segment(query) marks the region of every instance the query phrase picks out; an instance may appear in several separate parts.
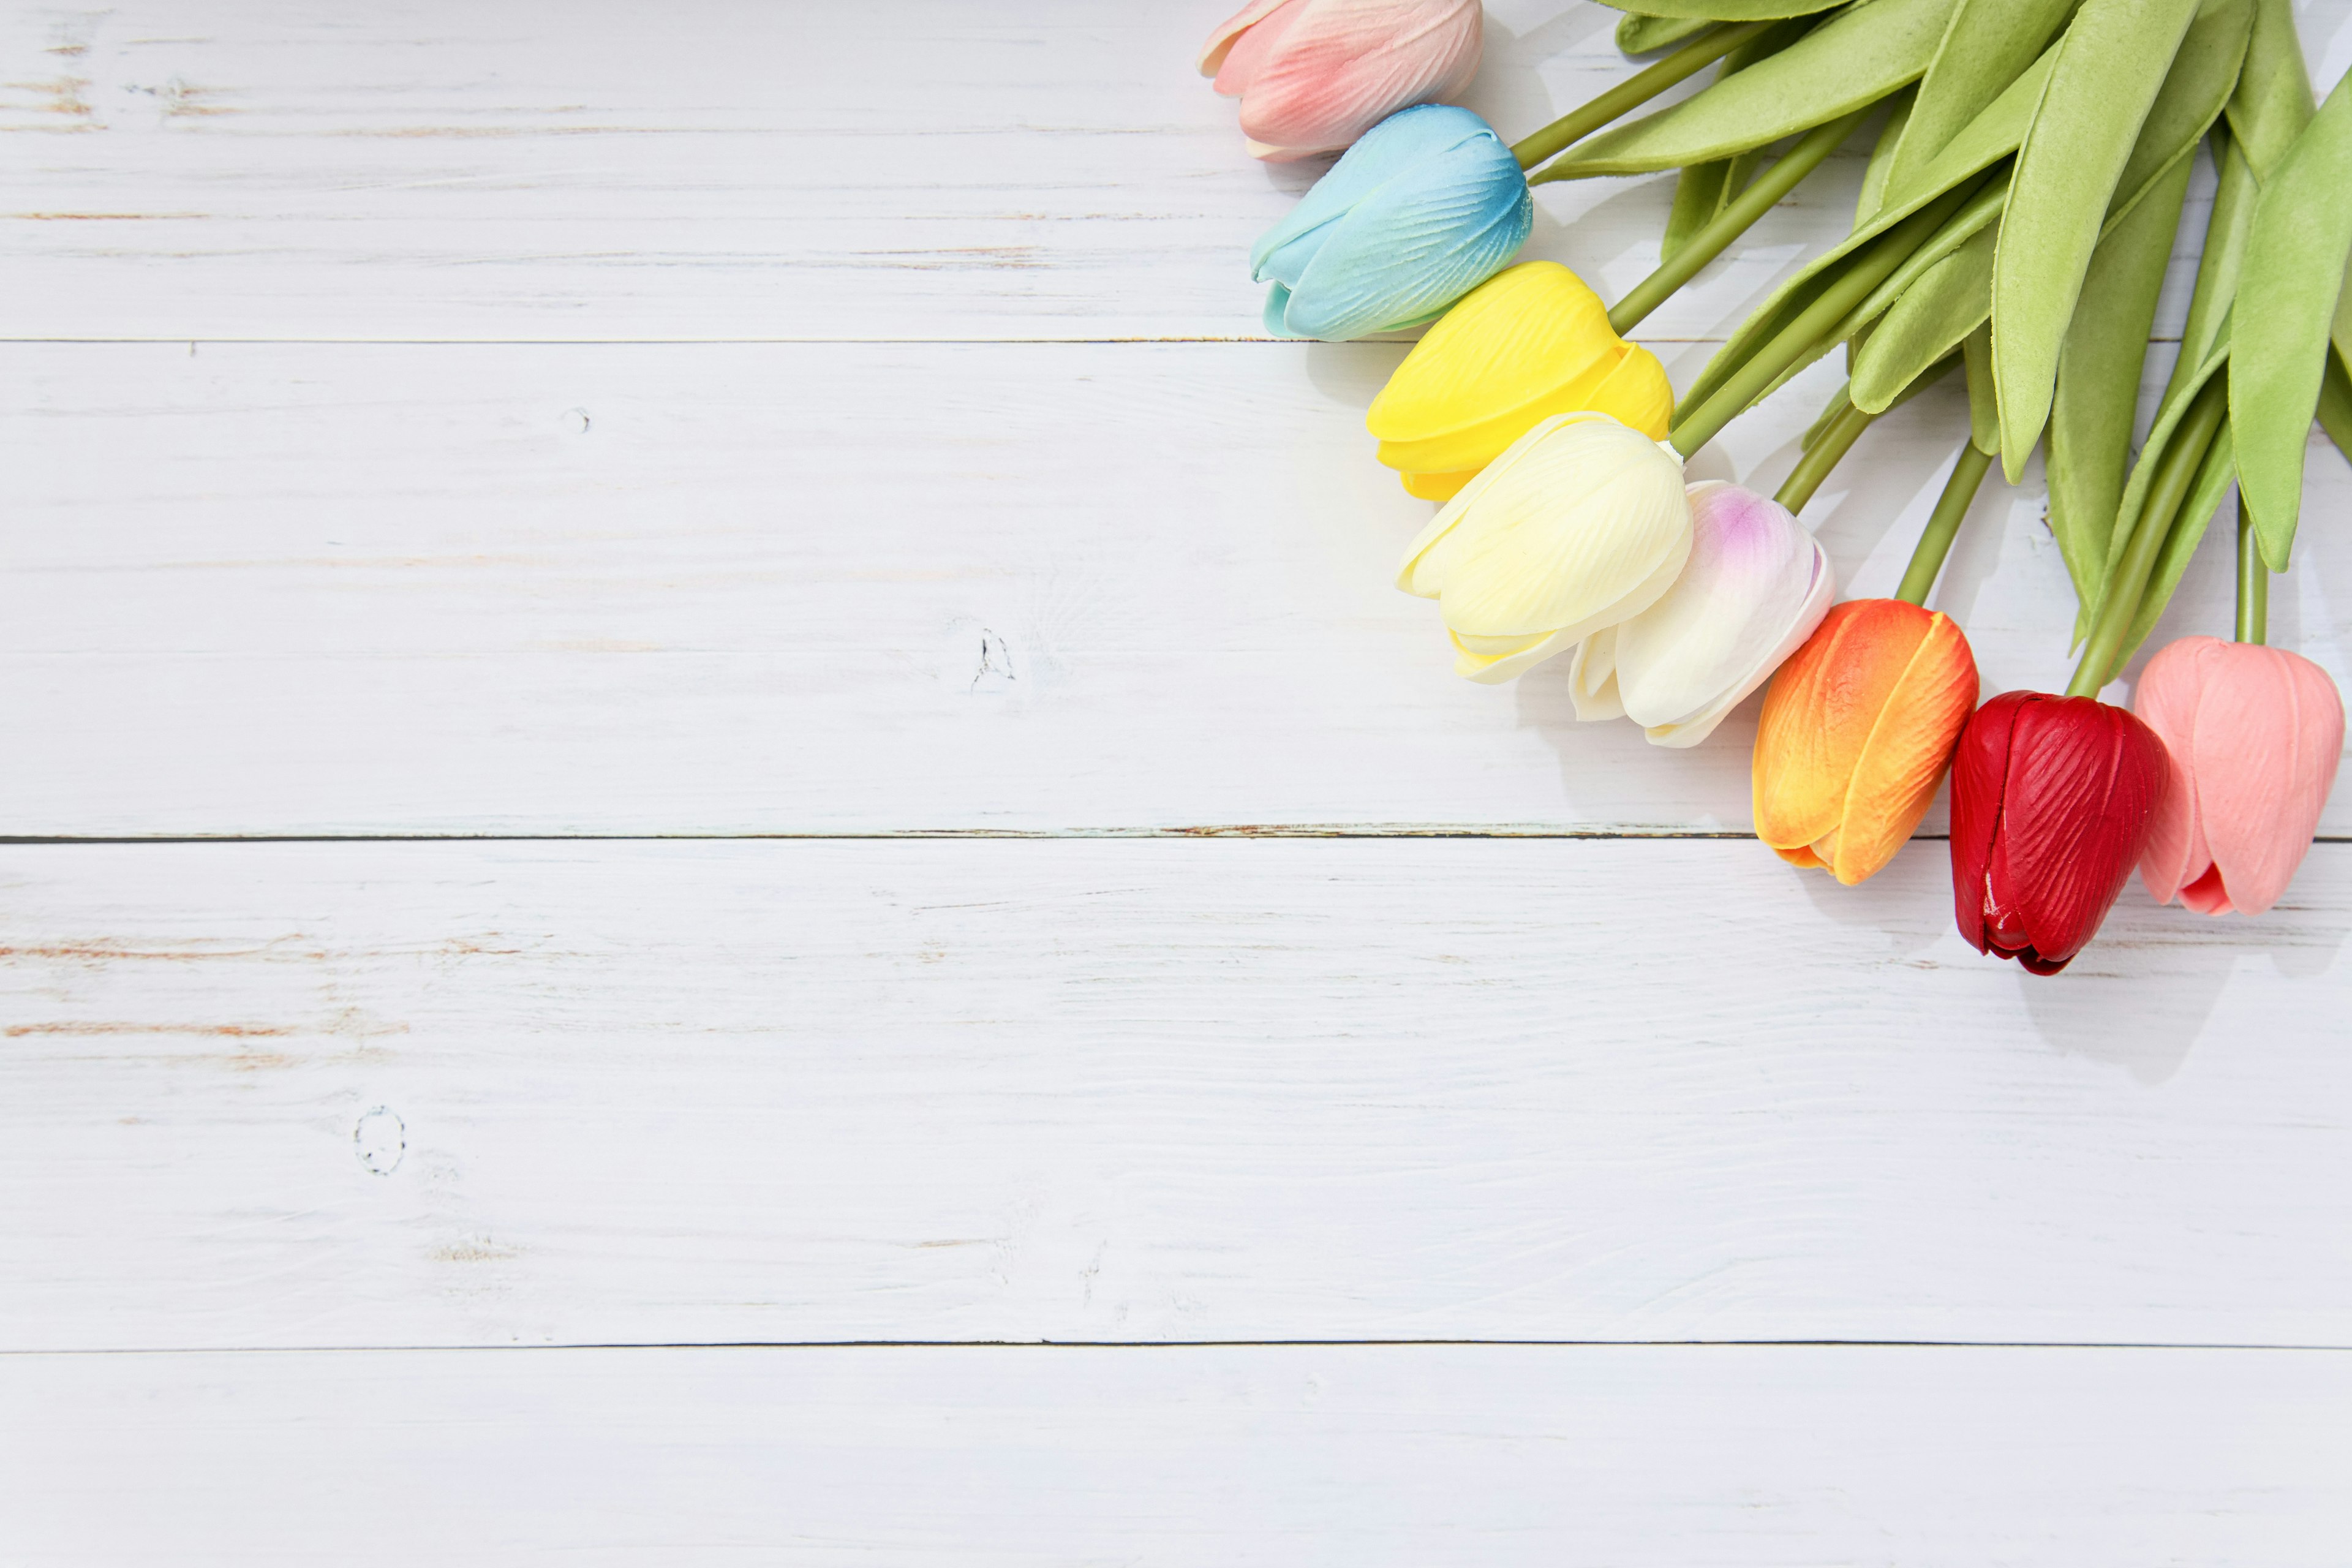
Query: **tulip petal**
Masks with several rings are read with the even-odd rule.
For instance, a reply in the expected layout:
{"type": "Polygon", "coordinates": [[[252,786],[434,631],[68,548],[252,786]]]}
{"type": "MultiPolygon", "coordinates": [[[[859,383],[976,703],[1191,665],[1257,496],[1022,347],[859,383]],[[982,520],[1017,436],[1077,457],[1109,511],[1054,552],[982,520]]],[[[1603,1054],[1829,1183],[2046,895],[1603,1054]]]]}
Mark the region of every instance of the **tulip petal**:
{"type": "Polygon", "coordinates": [[[2265,911],[2282,896],[2308,849],[2340,758],[2344,731],[2343,705],[2332,681],[2319,667],[2290,651],[2249,644],[2221,644],[2210,664],[2198,708],[2189,770],[2194,776],[2200,826],[2230,907],[2251,915],[2265,911]]]}
{"type": "Polygon", "coordinates": [[[1336,223],[1297,283],[1286,321],[1293,335],[1343,342],[1428,321],[1511,259],[1532,227],[1533,203],[1523,175],[1507,148],[1490,134],[1437,160],[1401,174],[1369,195],[1336,223]]]}
{"type": "Polygon", "coordinates": [[[1758,837],[1794,863],[1802,850],[1848,886],[1871,877],[1898,851],[1926,813],[1977,695],[1977,674],[1966,639],[1949,618],[1896,600],[1872,599],[1835,605],[1773,678],[1759,721],[1754,756],[1754,810],[1758,837]]]}
{"type": "Polygon", "coordinates": [[[1437,473],[1404,472],[1399,477],[1407,493],[1420,499],[1440,501],[1450,500],[1475,478],[1478,470],[1469,470],[1437,473]]]}
{"type": "Polygon", "coordinates": [[[2016,717],[2024,693],[2011,692],[1996,698],[1977,710],[1966,725],[1951,760],[1951,816],[1949,853],[1953,879],[1956,922],[1961,935],[1980,952],[1989,951],[1985,919],[1994,900],[1989,884],[2016,717]]]}
{"type": "Polygon", "coordinates": [[[1605,627],[1591,635],[1579,645],[1570,668],[1570,691],[1577,719],[1580,721],[1599,721],[1622,717],[1626,711],[1618,686],[1615,655],[1617,627],[1605,627]]]}
{"type": "Polygon", "coordinates": [[[1623,349],[1598,296],[1569,269],[1556,262],[1532,261],[1507,268],[1465,296],[1406,356],[1367,411],[1366,426],[1381,443],[1381,460],[1393,467],[1431,470],[1475,468],[1488,461],[1535,423],[1570,407],[1539,407],[1570,390],[1596,388],[1623,349]],[[1528,416],[1512,428],[1505,425],[1524,412],[1528,416]]]}
{"type": "MultiPolygon", "coordinates": [[[[1278,150],[1270,155],[1288,159],[1346,148],[1379,121],[1403,107],[1451,98],[1468,86],[1480,62],[1482,8],[1476,0],[1299,0],[1297,21],[1268,49],[1247,84],[1240,117],[1242,130],[1252,141],[1278,150]]],[[[1260,25],[1258,31],[1283,20],[1287,11],[1260,25]]]]}
{"type": "Polygon", "coordinates": [[[1695,744],[1811,633],[1827,611],[1832,587],[1826,555],[1783,506],[1736,485],[1709,481],[1688,487],[1694,537],[1686,566],[1668,592],[1653,605],[1616,627],[1614,665],[1625,713],[1648,730],[1666,731],[1666,743],[1695,744]]]}
{"type": "Polygon", "coordinates": [[[1400,174],[1475,139],[1495,134],[1483,120],[1466,110],[1435,106],[1405,110],[1373,127],[1318,181],[1283,219],[1259,238],[1250,256],[1252,273],[1256,281],[1280,280],[1295,287],[1313,252],[1291,249],[1297,240],[1345,216],[1357,204],[1400,174]],[[1272,259],[1279,253],[1286,258],[1281,271],[1273,268],[1272,259]]]}
{"type": "Polygon", "coordinates": [[[1223,96],[1239,96],[1248,89],[1284,35],[1292,30],[1315,0],[1258,0],[1219,28],[1201,54],[1202,74],[1214,76],[1213,89],[1223,96]]]}
{"type": "Polygon", "coordinates": [[[1612,624],[1643,609],[1668,587],[1688,554],[1692,523],[1677,462],[1655,445],[1600,415],[1568,415],[1537,426],[1446,506],[1447,513],[1476,507],[1476,526],[1454,531],[1430,547],[1427,564],[1442,574],[1446,623],[1456,631],[1493,637],[1612,624]]]}
{"type": "MultiPolygon", "coordinates": [[[[1230,50],[1243,32],[1286,5],[1295,4],[1297,0],[1252,0],[1249,4],[1221,25],[1210,35],[1198,58],[1198,69],[1202,76],[1216,77],[1220,75],[1230,50]]],[[[1221,83],[1218,91],[1226,90],[1221,83]]]]}
{"type": "Polygon", "coordinates": [[[1843,884],[1855,885],[1883,868],[1916,828],[1932,803],[1979,694],[1979,676],[1969,644],[1956,623],[1939,613],[1931,613],[1917,646],[1889,691],[1888,700],[1856,755],[1836,837],[1832,873],[1843,884]]]}
{"type": "Polygon", "coordinates": [[[2134,690],[2133,709],[2165,743],[2171,780],[2152,822],[2149,844],[2140,864],[2144,882],[2158,904],[2172,902],[2184,888],[2202,878],[2212,863],[2200,824],[2196,785],[2189,768],[2207,650],[2221,644],[2210,637],[2179,638],[2157,653],[2145,668],[2134,690]]]}
{"type": "Polygon", "coordinates": [[[1507,645],[1511,651],[1485,653],[1473,650],[1459,633],[1450,633],[1457,651],[1455,672],[1463,677],[1484,684],[1498,684],[1517,677],[1531,667],[1575,647],[1575,640],[1559,632],[1536,637],[1511,639],[1475,639],[1496,647],[1507,645]]]}
{"type": "Polygon", "coordinates": [[[1982,951],[2015,958],[2032,973],[2050,974],[2063,969],[2095,934],[2141,857],[2170,770],[2162,741],[2130,712],[2088,699],[2011,691],[1993,700],[1971,720],[1955,761],[1952,857],[1957,916],[1963,934],[1982,951]]]}

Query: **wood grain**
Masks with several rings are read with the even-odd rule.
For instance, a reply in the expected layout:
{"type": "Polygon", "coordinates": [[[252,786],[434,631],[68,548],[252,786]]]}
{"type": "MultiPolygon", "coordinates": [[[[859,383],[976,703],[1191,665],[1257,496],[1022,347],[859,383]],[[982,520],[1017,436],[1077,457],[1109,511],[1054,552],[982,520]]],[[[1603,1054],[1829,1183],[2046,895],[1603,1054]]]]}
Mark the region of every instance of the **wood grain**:
{"type": "Polygon", "coordinates": [[[1646,1339],[2352,1344],[2352,1066],[2339,1030],[2352,984],[2352,847],[2321,845],[2282,905],[2262,921],[2210,921],[2128,896],[2095,947],[2055,982],[1970,952],[1952,931],[1943,847],[1916,845],[1876,881],[1844,891],[1736,841],[1159,840],[838,843],[56,846],[5,850],[0,915],[0,1349],[893,1340],[1646,1339]]]}
{"type": "MultiPolygon", "coordinates": [[[[215,0],[196,12],[161,0],[103,6],[16,9],[0,26],[0,252],[6,254],[0,338],[940,339],[1265,336],[1244,256],[1322,165],[1271,169],[1244,156],[1233,107],[1193,72],[1192,58],[1222,7],[1031,0],[1015,10],[943,0],[768,7],[701,0],[644,8],[435,1],[345,13],[263,0],[215,0]]],[[[1612,48],[1612,12],[1549,0],[1491,4],[1486,62],[1469,102],[1511,136],[1522,135],[1639,68],[1612,48]]],[[[1814,179],[1646,329],[1668,340],[1716,332],[1852,213],[1861,145],[1814,179]]],[[[1670,178],[1547,186],[1529,253],[1571,261],[1615,295],[1654,266],[1670,178]]]]}
{"type": "Polygon", "coordinates": [[[449,1352],[0,1359],[0,1524],[16,1564],[513,1563],[543,1555],[597,1565],[730,1562],[990,1565],[1646,1565],[1661,1568],[1809,1568],[1822,1562],[2076,1568],[2169,1562],[2252,1568],[2332,1568],[2351,1529],[2352,1357],[2252,1352],[1743,1348],[1265,1347],[1146,1352],[1020,1349],[449,1352]]]}
{"type": "MultiPolygon", "coordinates": [[[[1402,350],[1376,344],[358,346],[43,345],[0,346],[0,447],[16,525],[0,533],[0,730],[41,766],[0,772],[0,822],[16,834],[1070,832],[1209,827],[1744,831],[1755,703],[1694,752],[1652,748],[1628,723],[1577,724],[1561,660],[1503,689],[1456,679],[1434,606],[1393,589],[1394,561],[1431,512],[1370,460],[1360,412],[1402,350]]],[[[2017,490],[1989,484],[1936,600],[1969,628],[1987,690],[2063,686],[2073,607],[2036,478],[2017,490]]],[[[1850,594],[1891,593],[1966,421],[1959,390],[1945,386],[1881,421],[1809,510],[1850,594]]],[[[2326,586],[2352,573],[2352,534],[2323,521],[2352,509],[2352,469],[2329,449],[2312,454],[2303,564],[2273,590],[2273,636],[2352,677],[2352,605],[2326,586]]],[[[1776,484],[1835,371],[1827,365],[1735,427],[1692,471],[1776,484]]],[[[2155,641],[2230,624],[2229,529],[2218,527],[2155,641]]],[[[2331,805],[2323,832],[2352,832],[2350,791],[2331,805]]]]}

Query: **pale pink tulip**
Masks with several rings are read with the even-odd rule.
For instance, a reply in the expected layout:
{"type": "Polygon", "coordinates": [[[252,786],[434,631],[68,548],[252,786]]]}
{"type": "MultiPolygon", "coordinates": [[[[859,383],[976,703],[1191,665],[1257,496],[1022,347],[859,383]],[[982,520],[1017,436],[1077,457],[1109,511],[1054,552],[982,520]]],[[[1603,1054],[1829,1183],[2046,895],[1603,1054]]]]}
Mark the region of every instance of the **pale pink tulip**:
{"type": "Polygon", "coordinates": [[[1252,155],[1269,161],[1288,161],[1346,149],[1373,125],[1403,107],[1448,100],[1466,88],[1480,64],[1482,13],[1479,0],[1255,0],[1212,33],[1199,65],[1220,94],[1241,97],[1240,122],[1252,155]]]}
{"type": "Polygon", "coordinates": [[[2198,636],[2174,641],[2149,660],[2135,691],[2134,711],[2162,738],[2171,759],[2172,785],[2158,810],[2140,871],[2155,898],[2208,914],[2262,913],[2284,893],[2308,848],[2336,771],[2346,732],[2344,709],[2335,683],[2318,665],[2286,650],[2198,636]]]}

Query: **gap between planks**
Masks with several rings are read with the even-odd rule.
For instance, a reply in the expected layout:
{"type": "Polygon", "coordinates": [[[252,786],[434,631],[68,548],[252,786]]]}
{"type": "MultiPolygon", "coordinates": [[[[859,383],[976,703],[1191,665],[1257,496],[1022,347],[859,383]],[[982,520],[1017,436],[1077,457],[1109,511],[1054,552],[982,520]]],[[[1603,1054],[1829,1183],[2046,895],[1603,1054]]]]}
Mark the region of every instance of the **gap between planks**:
{"type": "Polygon", "coordinates": [[[0,1360],[120,1357],[250,1356],[616,1352],[858,1351],[1028,1351],[1118,1350],[1197,1352],[1244,1349],[1398,1349],[1492,1348],[1665,1350],[1942,1350],[1952,1351],[2252,1352],[2352,1354],[2352,1344],[2229,1342],[1857,1339],[1633,1339],[1458,1338],[1330,1338],[1152,1340],[924,1340],[920,1339],[546,1342],[531,1343],[123,1346],[120,1347],[0,1348],[0,1360]]]}

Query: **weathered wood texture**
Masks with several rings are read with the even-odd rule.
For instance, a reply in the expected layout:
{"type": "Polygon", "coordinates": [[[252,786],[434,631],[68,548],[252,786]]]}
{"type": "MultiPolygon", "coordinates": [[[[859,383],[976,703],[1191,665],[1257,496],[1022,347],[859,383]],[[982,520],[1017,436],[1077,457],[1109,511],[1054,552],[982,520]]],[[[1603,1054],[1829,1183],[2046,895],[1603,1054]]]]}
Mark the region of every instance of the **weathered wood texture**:
{"type": "Polygon", "coordinates": [[[1023,1349],[467,1352],[0,1358],[0,1523],[18,1568],[157,1563],[711,1563],[1032,1565],[1537,1565],[1546,1568],[1806,1568],[1824,1563],[2090,1568],[2165,1562],[2225,1568],[2336,1568],[2352,1528],[2352,1357],[2252,1352],[1639,1347],[1223,1347],[1139,1352],[1023,1349]]]}
{"type": "MultiPolygon", "coordinates": [[[[2096,948],[2055,983],[1976,956],[1951,932],[1942,846],[1923,842],[1860,890],[1788,872],[1752,842],[1086,838],[1185,829],[1694,832],[1747,825],[1746,716],[1690,754],[1573,721],[1559,668],[1498,692],[1451,677],[1433,610],[1388,585],[1395,552],[1428,515],[1369,459],[1360,413],[1402,348],[1132,340],[1262,339],[1244,252],[1314,174],[1256,166],[1188,58],[1221,4],[402,5],[129,2],[0,13],[1,832],[26,837],[835,834],[890,842],[50,844],[0,847],[0,1561],[731,1563],[2327,1563],[2352,1534],[2352,1057],[2345,1053],[2352,845],[2324,843],[2271,916],[2213,923],[2128,895],[2096,948]],[[1162,1344],[1265,1340],[1976,1341],[1975,1347],[1162,1344]],[[838,1348],[874,1340],[1135,1341],[1119,1348],[838,1348]]],[[[2063,679],[2064,582],[2032,479],[1983,497],[1942,589],[1996,689],[2063,679]]],[[[1885,420],[1810,510],[1853,594],[1889,591],[1961,427],[1949,386],[1885,420]]],[[[1685,385],[1727,328],[1841,226],[1859,171],[1851,149],[1643,329],[1685,385]]],[[[1626,73],[1598,6],[1496,0],[1475,106],[1513,134],[1626,73]]],[[[1532,246],[1618,295],[1653,263],[1669,180],[1547,187],[1532,246]]],[[[2275,636],[2351,675],[2352,476],[2322,452],[2275,636]]],[[[1694,467],[1771,486],[1836,374],[1822,365],[1694,467]]],[[[2209,549],[2159,637],[2226,625],[2228,563],[2209,549]]],[[[2346,0],[2300,19],[2324,80],[2352,57],[2346,0]]],[[[2180,319],[2182,255],[2157,331],[2180,319]]]]}
{"type": "Polygon", "coordinates": [[[1799,878],[1750,842],[1161,839],[1039,842],[35,846],[0,853],[0,1344],[13,1349],[833,1340],[1834,1339],[2352,1344],[2352,847],[2320,846],[2287,903],[2262,921],[2216,922],[2129,898],[2094,950],[2055,983],[1970,952],[1952,931],[1943,846],[1917,845],[1860,890],[1799,878]]]}
{"type": "MultiPolygon", "coordinates": [[[[201,7],[141,0],[104,8],[17,7],[0,22],[0,229],[10,255],[0,336],[539,339],[1263,337],[1245,252],[1313,177],[1314,166],[1273,171],[1244,157],[1232,109],[1190,67],[1219,6],[1036,0],[1015,10],[958,0],[895,0],[887,5],[746,5],[702,0],[644,7],[434,2],[344,9],[231,0],[201,7]]],[[[1492,4],[1487,62],[1470,101],[1509,136],[1526,133],[1632,69],[1612,47],[1612,12],[1556,0],[1492,4]]],[[[1713,333],[1852,212],[1861,148],[1834,174],[1811,181],[1698,288],[1646,324],[1662,339],[1713,333]]],[[[1548,187],[1530,254],[1559,257],[1622,292],[1653,263],[1672,182],[1652,179],[1548,187]]]]}
{"type": "MultiPolygon", "coordinates": [[[[1430,513],[1370,459],[1360,411],[1402,350],[1390,345],[1202,344],[494,346],[18,345],[0,347],[0,468],[9,474],[11,525],[0,537],[0,731],[37,765],[0,774],[0,825],[16,834],[1072,831],[1249,825],[1740,830],[1750,823],[1748,752],[1757,700],[1696,751],[1654,749],[1628,723],[1577,724],[1561,660],[1499,689],[1455,678],[1435,607],[1391,586],[1396,556],[1430,513]]],[[[1936,601],[1969,626],[1990,691],[2063,686],[2072,603],[2036,484],[1987,488],[1936,601]]],[[[1852,593],[1890,593],[1948,466],[1962,396],[1946,386],[1882,421],[1810,510],[1852,593]]],[[[2302,564],[2274,593],[2273,636],[2352,676],[2352,471],[2326,449],[2313,454],[2302,564]]],[[[1835,370],[1826,365],[1695,463],[1696,474],[1776,482],[1835,370]]],[[[2220,527],[2158,637],[2229,627],[2232,566],[2220,527]]],[[[2342,791],[2322,829],[2352,832],[2352,791],[2342,791]]]]}

